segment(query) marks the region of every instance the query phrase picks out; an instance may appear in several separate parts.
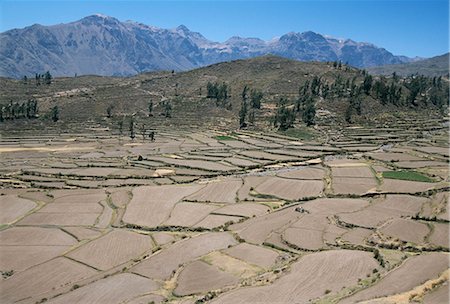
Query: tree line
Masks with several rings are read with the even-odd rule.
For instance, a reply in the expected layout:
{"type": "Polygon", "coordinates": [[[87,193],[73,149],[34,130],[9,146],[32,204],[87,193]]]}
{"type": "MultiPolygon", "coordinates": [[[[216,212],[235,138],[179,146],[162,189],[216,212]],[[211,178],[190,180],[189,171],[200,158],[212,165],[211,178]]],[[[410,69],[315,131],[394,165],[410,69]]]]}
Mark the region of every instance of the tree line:
{"type": "Polygon", "coordinates": [[[38,102],[34,99],[29,99],[28,101],[20,103],[11,101],[7,104],[3,106],[0,106],[0,121],[8,120],[23,119],[30,119],[38,117],[38,102]]]}
{"type": "MultiPolygon", "coordinates": [[[[42,84],[45,84],[50,85],[52,81],[53,77],[49,71],[48,71],[43,74],[37,73],[36,73],[34,78],[35,80],[35,85],[38,86],[42,84]]],[[[28,84],[29,82],[29,78],[25,75],[22,80],[24,84],[28,84]]]]}

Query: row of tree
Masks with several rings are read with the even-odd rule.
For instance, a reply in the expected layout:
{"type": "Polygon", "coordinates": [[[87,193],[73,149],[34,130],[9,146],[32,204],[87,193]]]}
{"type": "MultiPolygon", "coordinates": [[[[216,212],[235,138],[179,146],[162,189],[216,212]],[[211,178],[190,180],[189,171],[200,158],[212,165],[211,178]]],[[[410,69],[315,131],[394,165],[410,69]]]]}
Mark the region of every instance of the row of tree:
{"type": "MultiPolygon", "coordinates": [[[[52,81],[53,77],[49,71],[48,71],[43,74],[36,73],[35,76],[35,83],[37,87],[43,83],[44,84],[50,85],[52,81]]],[[[27,76],[25,75],[23,78],[23,82],[24,84],[28,84],[29,82],[29,80],[27,76]]]]}
{"type": "MultiPolygon", "coordinates": [[[[132,115],[128,117],[124,116],[120,117],[118,121],[119,134],[122,136],[124,131],[124,124],[127,119],[129,128],[128,126],[129,136],[133,141],[136,136],[136,123],[134,115],[132,115]]],[[[146,138],[147,138],[154,142],[155,139],[155,131],[147,129],[145,124],[143,122],[140,126],[139,131],[142,137],[143,142],[146,138]]]]}
{"type": "Polygon", "coordinates": [[[228,110],[232,110],[232,104],[230,99],[229,98],[230,94],[230,90],[227,84],[224,82],[221,84],[208,82],[207,85],[207,93],[206,97],[208,98],[215,99],[216,101],[216,106],[222,107],[228,110]]]}
{"type": "Polygon", "coordinates": [[[38,102],[34,99],[29,99],[28,101],[21,103],[11,101],[7,104],[3,106],[0,106],[0,121],[9,120],[21,119],[28,118],[26,119],[36,118],[38,114],[38,102]]]}
{"type": "Polygon", "coordinates": [[[255,111],[261,108],[261,102],[264,95],[260,90],[254,89],[249,90],[248,86],[245,84],[241,95],[242,99],[241,106],[239,113],[239,122],[240,128],[245,128],[248,124],[253,125],[255,118],[255,111]]]}

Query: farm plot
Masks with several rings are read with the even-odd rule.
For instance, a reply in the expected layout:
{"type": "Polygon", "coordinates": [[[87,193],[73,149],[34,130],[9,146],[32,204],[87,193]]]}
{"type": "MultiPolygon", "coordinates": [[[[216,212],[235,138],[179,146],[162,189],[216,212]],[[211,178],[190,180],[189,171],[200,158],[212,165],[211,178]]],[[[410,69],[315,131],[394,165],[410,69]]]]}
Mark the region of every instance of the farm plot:
{"type": "Polygon", "coordinates": [[[194,227],[204,228],[208,229],[212,229],[218,227],[220,227],[226,224],[233,223],[237,222],[243,219],[240,217],[230,216],[215,214],[211,214],[207,216],[203,219],[203,220],[197,223],[194,227]]]}
{"type": "Polygon", "coordinates": [[[239,203],[237,204],[227,205],[218,209],[213,212],[216,214],[228,215],[235,216],[248,217],[259,216],[268,213],[270,210],[270,208],[264,205],[255,203],[239,203]]]}
{"type": "Polygon", "coordinates": [[[273,266],[276,262],[279,255],[276,251],[258,246],[253,245],[245,243],[241,243],[236,246],[224,250],[224,254],[225,253],[233,257],[244,261],[248,263],[267,269],[273,266]]]}
{"type": "Polygon", "coordinates": [[[310,151],[301,150],[297,149],[269,149],[265,150],[265,151],[270,153],[284,155],[291,156],[299,158],[306,158],[319,157],[325,153],[310,151]]]}
{"type": "Polygon", "coordinates": [[[324,247],[323,238],[323,231],[318,230],[306,229],[301,229],[290,227],[285,230],[282,235],[282,239],[290,245],[288,246],[295,246],[296,249],[317,250],[324,247]]]}
{"type": "MultiPolygon", "coordinates": [[[[164,300],[165,302],[165,298],[163,296],[155,294],[149,294],[147,295],[143,295],[126,302],[126,304],[146,304],[151,303],[158,304],[163,303],[164,300]]],[[[194,304],[192,303],[187,303],[189,302],[183,303],[179,302],[178,304],[194,304]]]]}
{"type": "Polygon", "coordinates": [[[448,268],[448,254],[442,253],[429,253],[408,258],[402,265],[390,272],[385,276],[376,284],[361,291],[339,302],[344,304],[349,303],[356,303],[371,299],[397,294],[408,291],[428,280],[438,277],[440,274],[448,268]]]}
{"type": "Polygon", "coordinates": [[[339,219],[346,223],[365,228],[375,228],[380,226],[384,223],[391,219],[398,218],[405,216],[412,216],[416,214],[421,210],[422,206],[427,200],[427,198],[404,195],[387,195],[386,198],[381,198],[376,200],[372,203],[368,207],[358,211],[350,213],[343,213],[338,215],[339,219]]]}
{"type": "Polygon", "coordinates": [[[261,244],[274,232],[285,226],[286,226],[300,218],[302,215],[301,213],[295,212],[293,206],[270,214],[255,218],[250,219],[242,223],[232,225],[228,228],[233,231],[237,232],[239,236],[247,242],[257,244],[261,244]]]}
{"type": "Polygon", "coordinates": [[[240,137],[241,142],[242,141],[258,147],[267,148],[277,148],[282,147],[282,145],[272,142],[258,139],[245,137],[240,137]]]}
{"type": "Polygon", "coordinates": [[[74,236],[79,240],[86,240],[93,239],[101,235],[103,233],[100,231],[95,229],[83,227],[79,227],[75,226],[76,227],[64,227],[64,231],[65,231],[74,236]]]}
{"type": "Polygon", "coordinates": [[[101,213],[67,213],[63,212],[59,213],[36,212],[26,217],[17,224],[22,225],[46,225],[69,226],[92,226],[95,224],[98,217],[101,213]]]}
{"type": "Polygon", "coordinates": [[[110,194],[110,198],[113,205],[119,208],[123,208],[130,202],[131,198],[131,189],[124,189],[118,188],[120,189],[112,189],[108,190],[110,194]]]}
{"type": "Polygon", "coordinates": [[[219,233],[211,233],[203,234],[187,239],[180,241],[157,253],[133,267],[131,271],[149,278],[161,280],[166,280],[184,263],[189,262],[212,251],[223,249],[236,244],[235,239],[229,234],[225,232],[221,232],[219,233]]]}
{"type": "Polygon", "coordinates": [[[0,282],[0,303],[13,303],[22,299],[26,299],[28,303],[34,303],[44,298],[46,293],[52,291],[57,291],[59,288],[73,285],[79,281],[96,275],[98,272],[92,268],[63,257],[62,256],[31,268],[12,276],[8,279],[0,282]]]}
{"type": "Polygon", "coordinates": [[[47,195],[47,193],[39,191],[35,191],[31,190],[23,193],[20,193],[19,197],[37,202],[43,202],[48,203],[54,200],[53,199],[53,198],[47,195]]]}
{"type": "Polygon", "coordinates": [[[287,178],[306,180],[322,180],[325,176],[326,172],[325,171],[322,167],[318,167],[312,166],[310,167],[303,167],[295,168],[294,170],[284,171],[277,174],[278,177],[287,178]]]}
{"type": "Polygon", "coordinates": [[[179,159],[164,157],[152,157],[152,160],[160,161],[167,164],[180,166],[185,167],[201,169],[209,171],[226,172],[240,170],[240,168],[231,165],[227,165],[217,162],[201,160],[197,160],[179,159]]]}
{"type": "Polygon", "coordinates": [[[247,150],[245,151],[239,152],[239,154],[247,157],[259,160],[278,161],[286,161],[299,160],[299,158],[295,156],[289,156],[285,155],[268,153],[263,151],[257,150],[247,150]]]}
{"type": "Polygon", "coordinates": [[[370,253],[358,251],[340,250],[332,250],[323,252],[310,254],[303,257],[293,264],[290,272],[276,281],[271,285],[259,287],[242,288],[225,293],[211,303],[215,303],[293,303],[306,303],[324,296],[326,294],[333,294],[339,291],[345,286],[349,286],[356,285],[359,278],[364,278],[374,270],[372,269],[378,269],[378,265],[370,253]]]}
{"type": "Polygon", "coordinates": [[[179,296],[183,296],[192,294],[201,293],[222,288],[226,286],[234,285],[239,282],[239,278],[220,270],[216,267],[208,264],[202,261],[194,261],[186,266],[181,272],[178,278],[178,284],[174,291],[175,294],[179,296]]]}
{"type": "Polygon", "coordinates": [[[449,199],[448,192],[439,192],[426,203],[424,204],[422,209],[420,213],[420,216],[428,218],[436,217],[438,219],[448,221],[450,220],[448,203],[449,199]]]}
{"type": "Polygon", "coordinates": [[[418,244],[422,244],[424,241],[426,236],[429,234],[430,230],[426,224],[419,222],[411,220],[403,219],[398,218],[391,221],[379,229],[378,231],[390,237],[395,239],[399,239],[403,241],[418,244]]]}
{"type": "Polygon", "coordinates": [[[271,178],[270,176],[261,176],[249,175],[251,176],[246,176],[243,178],[244,182],[243,186],[239,189],[237,195],[239,200],[242,201],[248,201],[263,200],[265,199],[257,198],[255,197],[250,194],[254,189],[257,186],[271,178]]]}
{"type": "Polygon", "coordinates": [[[372,230],[361,228],[354,228],[347,232],[341,236],[341,240],[348,243],[356,245],[365,245],[365,241],[373,232],[372,230]]]}
{"type": "Polygon", "coordinates": [[[81,189],[82,190],[76,189],[78,190],[56,190],[49,193],[55,198],[54,203],[61,203],[59,202],[68,203],[97,203],[106,199],[107,196],[104,190],[98,189],[89,190],[81,189]]]}
{"type": "Polygon", "coordinates": [[[127,231],[119,230],[114,230],[106,235],[94,240],[67,254],[67,256],[75,260],[77,260],[101,270],[107,270],[135,258],[152,249],[154,245],[151,237],[127,231]],[[126,247],[122,245],[126,243],[126,247]]]}
{"type": "Polygon", "coordinates": [[[236,196],[237,192],[242,185],[242,181],[239,179],[227,179],[225,180],[208,183],[204,188],[193,194],[187,197],[186,196],[186,200],[193,201],[205,202],[220,203],[231,204],[236,202],[236,196]]]}
{"type": "Polygon", "coordinates": [[[321,195],[324,185],[323,181],[319,180],[299,180],[287,179],[275,177],[272,177],[255,187],[255,191],[261,195],[266,195],[271,196],[282,199],[291,200],[297,200],[305,198],[317,196],[321,195]]]}
{"type": "Polygon", "coordinates": [[[359,195],[364,194],[370,192],[375,192],[377,187],[377,183],[374,178],[348,177],[337,177],[332,179],[332,189],[335,194],[354,194],[359,195]]]}
{"type": "Polygon", "coordinates": [[[165,226],[177,226],[190,227],[200,221],[213,211],[220,207],[208,204],[196,203],[182,202],[177,204],[176,204],[170,215],[169,219],[162,224],[165,226]]]}
{"type": "Polygon", "coordinates": [[[235,157],[231,157],[229,158],[225,158],[224,161],[231,164],[232,165],[245,168],[246,167],[256,167],[261,165],[261,163],[254,160],[250,160],[245,158],[235,157]]]}
{"type": "Polygon", "coordinates": [[[349,167],[336,167],[332,168],[332,174],[333,178],[336,177],[345,177],[366,178],[374,178],[373,173],[369,166],[365,166],[353,166],[349,167]]]}
{"type": "Polygon", "coordinates": [[[5,230],[0,231],[0,239],[1,245],[7,245],[9,246],[16,245],[41,246],[39,245],[54,246],[70,246],[76,244],[77,240],[68,234],[59,229],[55,228],[27,227],[13,227],[5,230]]]}
{"type": "Polygon", "coordinates": [[[433,154],[439,154],[444,156],[449,157],[449,152],[450,154],[448,147],[429,146],[427,147],[414,147],[413,149],[418,151],[433,154]]]}
{"type": "Polygon", "coordinates": [[[394,193],[412,193],[423,192],[435,188],[436,183],[410,181],[391,179],[385,179],[380,187],[381,192],[394,193]]]}
{"type": "Polygon", "coordinates": [[[373,152],[375,153],[366,153],[366,155],[372,158],[380,161],[389,162],[410,161],[421,161],[426,160],[426,159],[419,157],[406,153],[386,152],[377,152],[379,153],[373,152]]]}
{"type": "Polygon", "coordinates": [[[52,259],[67,251],[78,242],[76,239],[58,229],[50,228],[24,227],[14,227],[0,232],[0,270],[14,270],[14,272],[18,272],[52,259]]]}
{"type": "Polygon", "coordinates": [[[447,248],[449,248],[449,224],[441,223],[433,223],[432,233],[429,239],[429,242],[435,245],[440,246],[447,248]]]}
{"type": "Polygon", "coordinates": [[[241,260],[226,254],[219,251],[214,251],[200,258],[205,262],[239,278],[243,279],[247,279],[254,276],[262,271],[262,268],[247,263],[241,260]]]}
{"type": "Polygon", "coordinates": [[[122,303],[128,300],[130,300],[140,295],[155,291],[160,287],[158,284],[151,280],[134,274],[122,273],[106,278],[97,281],[60,296],[54,298],[47,302],[52,304],[81,303],[122,303]]]}
{"type": "Polygon", "coordinates": [[[168,186],[148,187],[138,187],[133,190],[133,197],[129,204],[123,217],[123,222],[148,227],[156,227],[160,225],[169,218],[171,212],[176,203],[185,197],[199,190],[205,186],[201,185],[191,185],[187,186],[181,185],[166,185],[168,186]]]}
{"type": "Polygon", "coordinates": [[[21,217],[25,215],[30,211],[34,209],[37,205],[36,203],[30,200],[18,197],[17,195],[6,195],[4,196],[0,196],[0,224],[6,224],[11,223],[15,221],[21,217]]]}
{"type": "Polygon", "coordinates": [[[308,213],[292,224],[282,232],[281,236],[282,240],[290,246],[296,249],[317,250],[328,247],[328,244],[334,244],[337,238],[348,231],[333,224],[328,220],[328,216],[342,212],[349,212],[358,210],[367,205],[367,202],[362,200],[340,199],[321,199],[304,203],[303,207],[308,213]]]}
{"type": "Polygon", "coordinates": [[[424,296],[423,301],[424,304],[432,304],[441,303],[445,304],[450,302],[450,292],[449,285],[448,281],[443,284],[443,285],[432,291],[424,296]]]}
{"type": "Polygon", "coordinates": [[[449,163],[441,161],[406,161],[402,162],[398,162],[394,164],[400,168],[406,168],[410,169],[419,168],[431,168],[440,167],[447,168],[449,164],[449,163]]]}
{"type": "Polygon", "coordinates": [[[176,240],[176,236],[172,234],[164,232],[156,232],[152,234],[152,237],[155,243],[159,246],[163,246],[170,243],[174,242],[176,240]]]}

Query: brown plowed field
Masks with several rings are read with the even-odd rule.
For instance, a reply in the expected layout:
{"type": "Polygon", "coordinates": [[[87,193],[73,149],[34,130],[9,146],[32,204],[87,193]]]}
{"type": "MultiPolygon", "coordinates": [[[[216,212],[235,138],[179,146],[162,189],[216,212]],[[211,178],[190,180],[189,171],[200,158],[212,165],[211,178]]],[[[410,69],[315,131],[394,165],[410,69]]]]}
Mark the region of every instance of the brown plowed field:
{"type": "Polygon", "coordinates": [[[342,236],[342,240],[343,240],[352,244],[359,245],[363,245],[365,244],[365,240],[373,233],[373,230],[366,229],[362,228],[354,228],[349,231],[343,235],[342,236]]]}
{"type": "Polygon", "coordinates": [[[260,216],[265,214],[270,211],[270,208],[264,205],[255,203],[240,203],[238,204],[228,205],[214,211],[215,213],[227,215],[246,216],[244,217],[260,216]]]}
{"type": "Polygon", "coordinates": [[[333,179],[332,186],[334,193],[339,194],[358,194],[360,195],[368,192],[372,192],[376,191],[377,185],[377,181],[373,178],[359,177],[337,177],[333,179]]]}
{"type": "Polygon", "coordinates": [[[354,166],[352,167],[336,167],[332,168],[332,173],[333,177],[355,177],[372,178],[374,177],[372,171],[369,167],[365,166],[361,167],[354,166]]]}
{"type": "Polygon", "coordinates": [[[151,280],[134,274],[122,273],[103,279],[97,281],[91,284],[82,287],[48,301],[49,304],[85,303],[122,303],[135,297],[144,294],[157,290],[160,285],[151,280]]]}
{"type": "Polygon", "coordinates": [[[174,291],[175,295],[182,296],[205,292],[222,288],[226,286],[234,285],[239,282],[239,278],[220,270],[213,266],[201,261],[194,261],[186,266],[181,272],[178,278],[178,284],[174,291]]]}
{"type": "Polygon", "coordinates": [[[449,248],[449,224],[443,223],[433,223],[433,231],[429,239],[430,243],[447,248],[449,248]]]}
{"type": "Polygon", "coordinates": [[[154,245],[151,237],[127,231],[115,230],[82,246],[74,251],[70,252],[67,256],[73,259],[77,260],[101,270],[106,270],[121,264],[127,261],[138,257],[147,251],[151,250],[154,245]],[[125,246],[122,244],[128,244],[125,246]]]}
{"type": "Polygon", "coordinates": [[[125,213],[123,217],[123,222],[149,227],[155,227],[160,225],[169,217],[172,210],[176,203],[185,197],[201,189],[204,186],[198,185],[185,186],[177,185],[166,185],[168,186],[150,187],[138,187],[133,190],[133,197],[131,201],[128,205],[125,213]]]}
{"type": "Polygon", "coordinates": [[[28,212],[35,208],[37,204],[30,200],[22,198],[20,198],[15,195],[7,195],[5,196],[0,196],[0,224],[5,224],[10,223],[25,215],[28,212]]]}
{"type": "Polygon", "coordinates": [[[131,269],[132,272],[140,274],[147,277],[162,280],[168,279],[172,274],[172,272],[178,269],[180,265],[193,260],[212,251],[218,250],[226,248],[230,245],[235,245],[236,243],[235,239],[228,233],[224,232],[220,233],[212,233],[204,234],[178,242],[145,260],[131,269]]]}
{"type": "Polygon", "coordinates": [[[420,182],[414,181],[407,181],[403,180],[389,179],[385,178],[382,185],[380,186],[380,190],[384,192],[393,193],[414,193],[426,191],[435,188],[435,183],[420,182]]]}
{"type": "Polygon", "coordinates": [[[313,250],[317,250],[324,247],[323,238],[323,231],[308,229],[289,228],[284,231],[282,235],[282,239],[288,243],[293,245],[297,248],[302,249],[313,250]]]}
{"type": "Polygon", "coordinates": [[[391,221],[386,225],[379,229],[380,232],[395,239],[400,239],[400,240],[417,244],[423,244],[425,237],[430,231],[427,225],[423,223],[411,220],[403,219],[398,218],[391,221]]]}
{"type": "Polygon", "coordinates": [[[324,185],[323,181],[315,180],[300,180],[286,179],[275,177],[269,179],[257,186],[256,185],[255,191],[260,194],[274,196],[278,198],[290,200],[296,200],[307,197],[319,196],[322,192],[324,185]]]}
{"type": "Polygon", "coordinates": [[[292,268],[289,273],[268,286],[242,288],[223,294],[211,303],[232,303],[236,304],[253,303],[307,303],[314,299],[319,298],[325,295],[325,291],[329,290],[328,294],[332,294],[340,290],[345,286],[349,286],[356,285],[359,278],[365,278],[373,269],[378,268],[377,262],[372,258],[372,254],[367,252],[343,250],[335,251],[334,250],[317,253],[309,254],[301,258],[293,264],[292,268]]]}
{"type": "Polygon", "coordinates": [[[186,199],[192,201],[205,202],[222,203],[226,203],[231,204],[236,202],[236,194],[239,189],[242,185],[242,181],[240,180],[225,180],[211,183],[207,184],[204,188],[193,194],[187,197],[186,199]]]}
{"type": "Polygon", "coordinates": [[[272,267],[275,263],[279,255],[276,251],[262,247],[249,244],[245,243],[242,243],[238,245],[225,250],[224,252],[229,255],[236,258],[244,261],[251,264],[256,265],[263,268],[268,268],[272,267]]]}
{"type": "Polygon", "coordinates": [[[163,223],[163,225],[168,226],[179,226],[190,227],[203,219],[210,213],[220,207],[208,204],[196,203],[183,202],[175,205],[174,209],[172,211],[168,220],[163,223]]]}
{"type": "Polygon", "coordinates": [[[63,286],[70,286],[81,280],[96,275],[97,271],[89,267],[66,258],[60,257],[34,267],[14,275],[10,278],[0,282],[0,303],[13,303],[21,299],[25,299],[29,297],[28,303],[33,303],[37,302],[41,299],[40,295],[49,291],[56,290],[63,286]]]}
{"type": "Polygon", "coordinates": [[[15,227],[1,231],[0,232],[0,241],[1,245],[22,245],[26,246],[35,245],[62,246],[70,246],[76,244],[77,240],[73,237],[59,229],[55,228],[26,227],[25,227],[15,227]]]}
{"type": "Polygon", "coordinates": [[[325,174],[326,173],[324,169],[319,167],[299,167],[298,169],[282,172],[277,174],[277,176],[287,178],[299,179],[314,180],[320,180],[324,178],[325,174]]]}
{"type": "Polygon", "coordinates": [[[339,303],[355,303],[375,298],[401,293],[410,290],[426,281],[437,277],[448,268],[448,254],[442,253],[426,253],[428,254],[419,255],[408,259],[400,266],[390,272],[385,276],[378,283],[347,298],[339,303]]]}

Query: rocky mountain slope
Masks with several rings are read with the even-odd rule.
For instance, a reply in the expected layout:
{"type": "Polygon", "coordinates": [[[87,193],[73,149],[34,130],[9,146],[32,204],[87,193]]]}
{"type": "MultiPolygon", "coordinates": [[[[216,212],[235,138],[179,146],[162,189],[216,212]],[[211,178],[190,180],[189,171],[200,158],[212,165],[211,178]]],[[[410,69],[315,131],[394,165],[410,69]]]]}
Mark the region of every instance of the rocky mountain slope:
{"type": "Polygon", "coordinates": [[[180,26],[174,29],[162,29],[130,21],[122,22],[112,17],[100,15],[92,15],[75,22],[50,26],[34,25],[21,29],[14,29],[0,34],[0,76],[20,78],[25,75],[32,76],[36,73],[42,73],[48,70],[55,76],[67,76],[92,74],[114,76],[127,76],[146,71],[167,70],[187,70],[219,62],[248,58],[269,54],[302,61],[341,61],[357,67],[366,67],[407,62],[414,60],[403,56],[395,56],[388,51],[372,44],[331,38],[313,32],[289,33],[269,41],[253,38],[233,37],[222,43],[210,41],[199,33],[190,31],[186,26],[180,26]]]}

